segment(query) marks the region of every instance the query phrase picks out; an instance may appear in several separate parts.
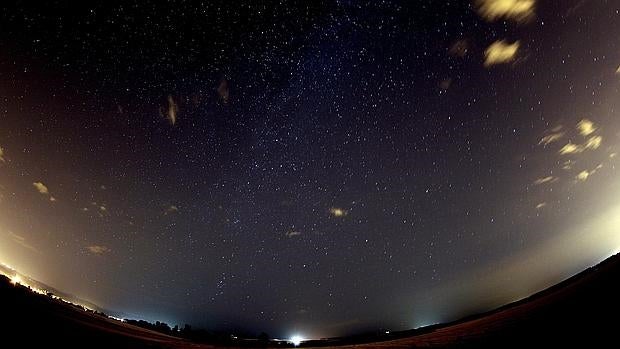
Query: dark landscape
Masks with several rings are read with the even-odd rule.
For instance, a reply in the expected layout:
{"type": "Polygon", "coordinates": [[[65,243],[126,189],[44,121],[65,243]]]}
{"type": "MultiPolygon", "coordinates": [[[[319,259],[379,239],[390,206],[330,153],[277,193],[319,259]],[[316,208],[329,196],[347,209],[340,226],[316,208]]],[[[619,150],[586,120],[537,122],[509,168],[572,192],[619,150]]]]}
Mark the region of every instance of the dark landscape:
{"type": "MultiPolygon", "coordinates": [[[[613,347],[617,339],[620,285],[620,255],[616,255],[557,285],[528,298],[488,313],[470,317],[453,323],[431,326],[413,330],[386,334],[370,334],[351,337],[306,341],[299,347],[329,347],[333,346],[370,348],[383,347],[397,348],[424,347],[490,348],[523,347],[613,347]]],[[[264,339],[235,339],[222,336],[211,338],[211,343],[198,343],[108,318],[102,314],[84,310],[47,296],[35,294],[26,287],[12,284],[8,277],[2,276],[0,283],[0,298],[2,313],[1,327],[5,344],[16,343],[15,347],[86,347],[109,348],[200,348],[223,347],[292,347],[291,343],[271,341],[264,339]]]]}
{"type": "Polygon", "coordinates": [[[291,0],[45,1],[1,0],[0,11],[0,348],[618,348],[620,303],[620,0],[291,0]]]}

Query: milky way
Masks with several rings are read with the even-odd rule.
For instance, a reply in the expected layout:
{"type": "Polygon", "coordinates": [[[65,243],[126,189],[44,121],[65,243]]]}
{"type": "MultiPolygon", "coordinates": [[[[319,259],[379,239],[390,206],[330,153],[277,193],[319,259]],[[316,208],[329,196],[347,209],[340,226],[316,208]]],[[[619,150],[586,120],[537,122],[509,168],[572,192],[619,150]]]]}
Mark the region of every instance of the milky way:
{"type": "Polygon", "coordinates": [[[39,280],[101,306],[118,316],[255,334],[265,332],[274,337],[327,337],[378,328],[400,330],[451,320],[516,300],[568,277],[620,250],[620,183],[617,168],[620,143],[620,6],[614,1],[481,0],[477,1],[352,1],[248,1],[160,2],[128,1],[119,6],[105,1],[33,3],[2,1],[0,13],[0,260],[39,280]]]}

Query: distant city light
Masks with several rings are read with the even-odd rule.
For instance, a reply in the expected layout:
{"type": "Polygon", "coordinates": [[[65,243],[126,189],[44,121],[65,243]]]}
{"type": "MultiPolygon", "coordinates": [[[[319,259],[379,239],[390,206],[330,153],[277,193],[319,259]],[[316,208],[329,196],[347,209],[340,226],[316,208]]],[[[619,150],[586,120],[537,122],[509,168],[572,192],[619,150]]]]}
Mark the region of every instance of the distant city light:
{"type": "Polygon", "coordinates": [[[295,346],[299,346],[304,340],[304,338],[298,335],[295,335],[290,338],[290,342],[295,346]]]}
{"type": "Polygon", "coordinates": [[[20,276],[18,275],[13,275],[15,276],[11,277],[11,283],[14,285],[21,284],[22,280],[20,276]]]}

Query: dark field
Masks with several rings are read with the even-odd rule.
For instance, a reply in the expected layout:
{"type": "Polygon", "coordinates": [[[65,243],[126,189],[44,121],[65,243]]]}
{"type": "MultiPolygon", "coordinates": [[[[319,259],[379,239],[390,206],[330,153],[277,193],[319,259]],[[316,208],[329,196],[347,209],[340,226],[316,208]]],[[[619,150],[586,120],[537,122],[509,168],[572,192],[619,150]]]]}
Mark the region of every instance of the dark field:
{"type": "MultiPolygon", "coordinates": [[[[301,347],[341,345],[345,348],[354,347],[368,348],[391,347],[395,348],[428,347],[488,348],[528,347],[617,347],[620,334],[620,256],[616,255],[568,280],[529,298],[494,311],[450,324],[392,334],[390,338],[364,338],[375,343],[351,344],[360,340],[350,338],[307,342],[301,347]]],[[[16,347],[129,348],[209,348],[217,345],[196,344],[189,341],[115,321],[44,296],[33,294],[25,287],[12,285],[5,276],[0,281],[0,297],[2,348],[16,347]]],[[[251,346],[259,342],[231,342],[229,346],[251,346]]]]}

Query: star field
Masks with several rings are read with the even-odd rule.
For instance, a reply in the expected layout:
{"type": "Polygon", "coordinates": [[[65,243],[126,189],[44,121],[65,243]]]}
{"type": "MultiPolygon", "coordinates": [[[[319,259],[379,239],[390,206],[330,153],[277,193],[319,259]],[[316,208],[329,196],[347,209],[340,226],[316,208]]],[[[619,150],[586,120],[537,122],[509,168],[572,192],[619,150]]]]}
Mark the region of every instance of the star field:
{"type": "Polygon", "coordinates": [[[44,4],[3,2],[0,6],[0,204],[0,259],[44,282],[77,295],[125,317],[138,318],[283,337],[299,334],[309,338],[343,335],[367,329],[406,329],[450,320],[519,299],[575,273],[617,251],[620,186],[616,169],[620,142],[620,67],[620,7],[612,1],[479,0],[475,1],[245,1],[93,2],[49,1],[44,4]]]}

